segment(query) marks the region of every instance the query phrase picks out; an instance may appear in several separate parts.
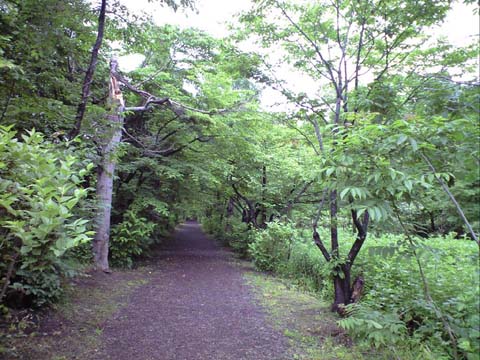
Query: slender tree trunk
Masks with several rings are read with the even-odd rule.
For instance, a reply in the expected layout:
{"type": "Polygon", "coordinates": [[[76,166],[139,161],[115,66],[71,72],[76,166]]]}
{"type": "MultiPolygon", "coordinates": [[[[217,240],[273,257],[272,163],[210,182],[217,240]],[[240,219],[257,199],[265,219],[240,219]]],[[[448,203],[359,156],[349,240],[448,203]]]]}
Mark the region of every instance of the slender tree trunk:
{"type": "Polygon", "coordinates": [[[232,197],[230,197],[228,202],[227,204],[226,213],[226,217],[225,230],[224,228],[225,233],[229,233],[233,230],[232,229],[231,219],[234,213],[234,201],[232,197]]]}
{"type": "Polygon", "coordinates": [[[92,49],[90,63],[85,76],[82,87],[82,93],[81,100],[77,108],[74,127],[67,136],[71,139],[75,138],[80,132],[87,105],[88,98],[90,94],[90,89],[93,78],[95,72],[98,59],[98,54],[103,40],[105,25],[106,14],[107,0],[102,0],[99,14],[97,36],[96,41],[92,49]]]}
{"type": "Polygon", "coordinates": [[[111,113],[107,117],[107,128],[104,134],[104,144],[101,149],[102,158],[100,164],[97,182],[97,189],[98,211],[96,221],[97,228],[93,243],[94,262],[97,269],[102,271],[109,272],[108,255],[110,230],[114,172],[116,167],[115,150],[121,140],[123,121],[122,113],[124,108],[124,104],[122,94],[119,85],[115,76],[118,64],[116,59],[112,59],[110,65],[110,78],[109,95],[111,106],[111,113]]]}
{"type": "Polygon", "coordinates": [[[2,113],[0,117],[0,123],[4,121],[3,120],[6,114],[12,98],[14,96],[14,92],[16,83],[15,81],[12,81],[10,90],[8,95],[5,101],[5,104],[2,113]]]}
{"type": "Polygon", "coordinates": [[[474,241],[480,246],[480,241],[476,233],[468,220],[465,215],[461,207],[447,185],[438,174],[435,168],[429,158],[424,154],[420,151],[420,155],[427,164],[435,178],[445,192],[449,197],[463,221],[474,241]]]}
{"type": "Polygon", "coordinates": [[[267,176],[267,171],[265,165],[263,165],[262,168],[262,201],[260,213],[260,222],[259,226],[262,228],[266,227],[267,220],[266,205],[265,207],[266,197],[267,176]]]}
{"type": "Polygon", "coordinates": [[[248,223],[248,214],[246,209],[243,209],[242,212],[242,222],[244,223],[248,223]]]}
{"type": "MultiPolygon", "coordinates": [[[[334,292],[334,301],[332,305],[332,310],[334,311],[341,312],[344,305],[348,304],[350,297],[350,269],[345,266],[338,265],[334,270],[336,273],[333,278],[334,292]]],[[[340,258],[338,240],[338,210],[337,191],[333,189],[330,194],[330,228],[331,250],[331,257],[332,261],[338,261],[340,258]]]]}
{"type": "Polygon", "coordinates": [[[19,251],[15,251],[15,252],[11,258],[10,262],[8,266],[7,271],[5,275],[5,281],[0,292],[0,305],[3,301],[3,297],[4,298],[7,292],[10,282],[11,279],[14,274],[15,266],[15,264],[19,255],[19,251]]]}

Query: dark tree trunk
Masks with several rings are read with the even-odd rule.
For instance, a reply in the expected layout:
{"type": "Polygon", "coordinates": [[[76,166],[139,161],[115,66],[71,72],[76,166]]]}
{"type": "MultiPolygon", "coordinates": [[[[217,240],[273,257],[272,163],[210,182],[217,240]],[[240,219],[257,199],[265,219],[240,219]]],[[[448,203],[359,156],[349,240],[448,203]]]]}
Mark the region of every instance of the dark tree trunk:
{"type": "Polygon", "coordinates": [[[334,291],[335,297],[334,302],[332,305],[332,311],[335,311],[341,315],[345,315],[345,307],[346,305],[358,302],[363,292],[364,280],[362,276],[358,276],[351,285],[351,266],[343,265],[338,270],[343,275],[338,275],[334,276],[334,291]]]}
{"type": "Polygon", "coordinates": [[[225,233],[230,233],[232,230],[231,219],[234,213],[234,202],[233,198],[230,197],[228,202],[227,205],[226,212],[226,216],[225,233]]]}
{"type": "Polygon", "coordinates": [[[105,26],[106,12],[107,0],[102,0],[98,22],[97,39],[92,49],[90,63],[83,82],[81,100],[78,106],[76,115],[74,128],[68,133],[70,140],[79,135],[85,113],[91,85],[96,68],[98,59],[98,55],[103,39],[105,26]]]}
{"type": "Polygon", "coordinates": [[[3,299],[7,293],[7,291],[9,287],[12,276],[14,276],[15,270],[15,266],[17,259],[19,255],[19,251],[15,251],[13,255],[10,258],[10,262],[7,268],[7,270],[4,279],[4,283],[0,292],[0,304],[4,303],[3,302],[3,299]]]}
{"type": "Polygon", "coordinates": [[[357,236],[346,258],[346,263],[340,266],[336,269],[336,273],[334,277],[334,283],[335,297],[332,309],[340,314],[344,314],[344,306],[357,301],[360,296],[363,289],[363,278],[359,277],[355,280],[353,286],[351,284],[351,268],[366,239],[369,220],[369,215],[366,210],[361,221],[358,217],[356,210],[352,209],[351,212],[352,220],[357,230],[357,236]]]}
{"type": "Polygon", "coordinates": [[[433,233],[436,231],[435,219],[434,212],[429,212],[430,222],[430,226],[432,234],[433,233]]]}
{"type": "Polygon", "coordinates": [[[258,213],[256,210],[256,208],[251,201],[248,201],[248,223],[255,228],[258,228],[257,219],[258,213]]]}
{"type": "Polygon", "coordinates": [[[260,210],[260,220],[259,227],[264,228],[266,227],[267,220],[266,205],[265,207],[266,200],[266,196],[267,176],[267,172],[266,167],[264,164],[262,167],[262,202],[260,210]]]}
{"type": "MultiPolygon", "coordinates": [[[[333,283],[334,287],[334,301],[332,305],[332,310],[341,313],[344,306],[348,304],[350,300],[350,268],[345,265],[339,265],[334,271],[333,283]]],[[[338,241],[338,215],[337,192],[336,190],[332,190],[330,194],[330,228],[331,250],[331,261],[338,261],[340,257],[338,241]]]]}
{"type": "Polygon", "coordinates": [[[330,194],[330,227],[331,249],[331,254],[334,259],[339,257],[338,234],[338,219],[337,215],[338,211],[337,202],[337,190],[332,190],[330,194]]]}
{"type": "Polygon", "coordinates": [[[232,184],[232,187],[236,194],[238,198],[239,199],[243,200],[245,202],[246,206],[242,211],[242,222],[249,224],[249,228],[253,225],[254,228],[258,228],[257,223],[257,217],[258,213],[256,209],[257,207],[251,200],[242,195],[236,187],[235,184],[232,184]]]}
{"type": "Polygon", "coordinates": [[[334,277],[333,281],[334,285],[334,293],[335,297],[332,306],[332,310],[337,312],[343,314],[344,310],[344,306],[351,303],[351,294],[350,273],[350,268],[347,266],[340,266],[337,270],[336,268],[337,273],[334,277]]]}
{"type": "Polygon", "coordinates": [[[248,215],[248,213],[246,209],[243,209],[242,212],[242,222],[247,223],[249,222],[248,215]]]}

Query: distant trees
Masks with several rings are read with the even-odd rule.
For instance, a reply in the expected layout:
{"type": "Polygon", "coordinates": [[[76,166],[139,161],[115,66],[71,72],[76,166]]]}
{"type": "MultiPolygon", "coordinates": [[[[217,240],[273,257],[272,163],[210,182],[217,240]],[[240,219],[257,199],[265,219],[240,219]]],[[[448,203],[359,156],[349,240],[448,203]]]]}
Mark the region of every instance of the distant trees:
{"type": "MultiPolygon", "coordinates": [[[[258,1],[251,10],[240,18],[246,26],[238,36],[245,37],[255,34],[264,47],[280,47],[285,51],[283,61],[289,63],[305,77],[310,77],[319,86],[308,93],[297,94],[275,78],[275,74],[271,72],[271,80],[296,108],[291,117],[291,126],[297,129],[318,155],[316,183],[323,191],[318,211],[328,207],[330,228],[330,250],[325,246],[317,231],[318,215],[313,223],[313,238],[326,260],[332,264],[335,299],[332,307],[341,312],[343,306],[352,302],[351,268],[366,239],[369,225],[373,221],[389,219],[397,203],[412,203],[416,184],[421,180],[424,187],[433,188],[435,176],[429,172],[425,162],[424,148],[432,149],[431,139],[423,138],[423,143],[418,144],[420,133],[410,126],[411,122],[427,124],[419,115],[409,112],[408,106],[426,80],[421,80],[416,89],[410,79],[429,78],[433,70],[421,62],[420,57],[424,55],[422,33],[427,27],[441,21],[450,7],[450,1],[375,1],[371,2],[339,1],[298,4],[291,1],[258,1]],[[342,255],[338,236],[339,218],[348,214],[357,235],[352,247],[342,255]],[[368,85],[364,77],[368,74],[372,79],[368,85]],[[402,131],[413,131],[405,135],[402,131]]],[[[430,54],[448,54],[450,49],[442,47],[429,47],[430,54]]],[[[456,122],[448,122],[447,127],[456,127],[456,122]]],[[[459,64],[467,58],[456,57],[459,64]]]]}

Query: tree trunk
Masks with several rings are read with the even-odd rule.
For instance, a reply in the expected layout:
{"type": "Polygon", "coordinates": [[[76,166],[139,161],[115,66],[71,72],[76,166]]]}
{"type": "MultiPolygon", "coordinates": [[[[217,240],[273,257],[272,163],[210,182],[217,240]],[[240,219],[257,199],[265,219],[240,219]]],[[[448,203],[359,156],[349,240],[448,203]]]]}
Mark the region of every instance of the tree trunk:
{"type": "Polygon", "coordinates": [[[122,112],[124,108],[124,104],[122,94],[119,85],[115,76],[118,64],[116,59],[112,59],[110,65],[110,78],[109,95],[111,107],[111,114],[107,116],[107,128],[104,133],[104,144],[101,149],[102,158],[100,163],[96,189],[98,205],[98,211],[96,219],[96,232],[93,243],[94,262],[97,269],[105,272],[109,272],[108,256],[110,229],[113,186],[114,173],[116,164],[115,153],[116,148],[121,141],[123,121],[122,112]]]}
{"type": "Polygon", "coordinates": [[[242,212],[242,221],[243,223],[247,223],[249,222],[248,218],[248,214],[246,209],[243,209],[242,212]]]}
{"type": "Polygon", "coordinates": [[[85,113],[91,85],[96,68],[98,58],[98,54],[103,40],[105,25],[106,14],[107,0],[102,0],[99,14],[97,36],[96,41],[92,49],[90,63],[83,82],[81,100],[78,106],[75,120],[75,124],[68,136],[71,139],[75,138],[80,132],[85,113]]]}
{"type": "Polygon", "coordinates": [[[226,212],[226,217],[225,230],[224,228],[225,233],[230,233],[232,232],[232,228],[231,219],[234,213],[234,201],[232,197],[230,197],[227,205],[226,212]]]}
{"type": "Polygon", "coordinates": [[[339,267],[336,274],[333,279],[334,289],[334,293],[335,297],[332,306],[332,311],[335,311],[342,315],[344,314],[344,306],[351,303],[351,294],[350,273],[350,268],[344,265],[339,267]]]}
{"type": "Polygon", "coordinates": [[[260,212],[260,222],[259,227],[264,228],[266,228],[267,219],[266,206],[265,207],[266,200],[266,196],[267,176],[267,172],[266,167],[264,164],[262,167],[262,202],[260,212]]]}
{"type": "MultiPolygon", "coordinates": [[[[339,265],[334,271],[336,272],[333,279],[334,287],[334,302],[332,305],[332,311],[336,311],[341,314],[344,305],[348,304],[350,297],[350,268],[345,265],[339,265]]],[[[338,214],[337,191],[333,189],[330,194],[330,228],[331,250],[331,261],[338,261],[340,258],[338,240],[338,214]]]]}
{"type": "Polygon", "coordinates": [[[435,220],[434,213],[432,210],[430,213],[429,211],[430,223],[430,228],[432,233],[434,233],[436,230],[435,220]]]}

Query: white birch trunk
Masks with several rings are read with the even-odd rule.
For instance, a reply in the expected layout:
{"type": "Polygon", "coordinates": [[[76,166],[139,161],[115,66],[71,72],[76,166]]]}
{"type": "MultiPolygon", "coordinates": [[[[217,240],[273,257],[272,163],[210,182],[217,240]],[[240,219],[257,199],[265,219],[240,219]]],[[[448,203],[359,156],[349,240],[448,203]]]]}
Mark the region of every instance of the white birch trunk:
{"type": "Polygon", "coordinates": [[[120,142],[122,136],[124,101],[118,82],[115,76],[118,64],[116,59],[112,58],[110,64],[110,76],[109,97],[111,108],[111,112],[107,117],[107,121],[101,152],[102,157],[99,168],[96,191],[98,204],[98,211],[96,217],[96,233],[93,242],[93,247],[94,263],[96,268],[105,272],[110,272],[108,260],[111,210],[112,206],[113,181],[116,164],[115,150],[120,142]]]}

